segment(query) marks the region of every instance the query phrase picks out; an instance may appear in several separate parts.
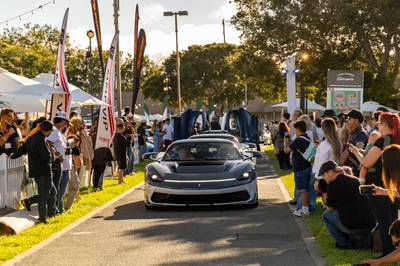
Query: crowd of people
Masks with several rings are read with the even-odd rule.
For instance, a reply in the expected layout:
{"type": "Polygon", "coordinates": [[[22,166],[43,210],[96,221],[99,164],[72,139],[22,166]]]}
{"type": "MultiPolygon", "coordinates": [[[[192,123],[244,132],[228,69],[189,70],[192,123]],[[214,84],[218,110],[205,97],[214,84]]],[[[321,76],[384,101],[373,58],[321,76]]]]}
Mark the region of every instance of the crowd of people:
{"type": "Polygon", "coordinates": [[[371,265],[380,265],[384,263],[400,260],[400,229],[398,217],[399,206],[400,168],[400,119],[398,114],[389,112],[384,107],[374,112],[371,117],[365,117],[361,111],[354,109],[345,114],[337,114],[332,110],[325,110],[321,117],[314,120],[300,110],[295,110],[292,114],[284,113],[281,121],[270,128],[276,156],[281,169],[289,170],[293,169],[295,185],[294,198],[290,204],[296,204],[294,215],[301,217],[307,216],[316,209],[316,197],[321,196],[324,210],[322,218],[329,232],[336,242],[336,247],[344,249],[369,248],[373,246],[372,235],[374,231],[379,230],[381,258],[366,260],[371,265]]]}
{"type": "Polygon", "coordinates": [[[88,128],[82,118],[75,111],[68,114],[64,112],[57,112],[51,121],[41,117],[27,125],[27,121],[18,118],[16,113],[11,109],[7,108],[2,109],[0,113],[0,154],[5,153],[11,159],[16,159],[26,154],[28,161],[28,178],[33,178],[37,187],[37,195],[22,200],[22,205],[30,212],[32,204],[38,204],[39,222],[46,223],[48,218],[63,213],[71,208],[75,200],[79,200],[81,184],[80,180],[88,173],[93,185],[93,191],[103,190],[103,179],[106,166],[116,162],[118,183],[123,185],[125,175],[133,173],[135,163],[142,160],[142,155],[147,152],[147,146],[149,138],[153,139],[153,152],[164,151],[173,141],[173,128],[168,118],[162,122],[154,121],[151,127],[143,120],[137,127],[129,107],[126,107],[121,118],[116,118],[116,133],[113,140],[111,149],[95,149],[98,119],[94,117],[92,126],[88,128]]]}

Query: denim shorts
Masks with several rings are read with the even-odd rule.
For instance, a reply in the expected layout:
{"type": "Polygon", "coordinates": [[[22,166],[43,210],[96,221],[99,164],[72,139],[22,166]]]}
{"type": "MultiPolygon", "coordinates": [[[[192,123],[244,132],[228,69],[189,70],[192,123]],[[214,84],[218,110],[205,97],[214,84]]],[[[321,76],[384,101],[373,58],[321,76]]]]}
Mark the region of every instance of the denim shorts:
{"type": "Polygon", "coordinates": [[[297,190],[301,192],[307,192],[309,187],[309,184],[311,176],[311,167],[305,169],[300,171],[294,172],[295,184],[297,190]]]}

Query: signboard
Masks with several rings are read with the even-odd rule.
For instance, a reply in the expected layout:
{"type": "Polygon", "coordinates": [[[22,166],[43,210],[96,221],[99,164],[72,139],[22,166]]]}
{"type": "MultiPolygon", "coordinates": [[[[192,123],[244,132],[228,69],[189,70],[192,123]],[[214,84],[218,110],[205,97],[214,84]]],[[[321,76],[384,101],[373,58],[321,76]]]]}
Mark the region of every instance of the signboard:
{"type": "Polygon", "coordinates": [[[364,73],[363,71],[335,70],[329,70],[328,73],[327,96],[327,108],[333,110],[338,113],[342,113],[347,112],[353,109],[360,109],[363,102],[364,73]]]}

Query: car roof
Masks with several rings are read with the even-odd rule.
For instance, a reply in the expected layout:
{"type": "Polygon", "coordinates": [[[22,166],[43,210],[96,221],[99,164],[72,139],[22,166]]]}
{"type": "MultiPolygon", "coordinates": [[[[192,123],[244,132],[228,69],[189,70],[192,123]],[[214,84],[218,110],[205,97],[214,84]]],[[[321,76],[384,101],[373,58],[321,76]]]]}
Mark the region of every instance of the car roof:
{"type": "Polygon", "coordinates": [[[204,134],[194,135],[190,137],[191,139],[204,138],[214,138],[235,139],[236,137],[230,134],[206,134],[208,133],[204,134]]]}
{"type": "Polygon", "coordinates": [[[234,145],[235,143],[231,141],[226,139],[214,138],[194,138],[192,139],[188,139],[180,140],[173,142],[173,144],[177,144],[194,143],[207,143],[211,142],[218,143],[229,143],[234,145]]]}

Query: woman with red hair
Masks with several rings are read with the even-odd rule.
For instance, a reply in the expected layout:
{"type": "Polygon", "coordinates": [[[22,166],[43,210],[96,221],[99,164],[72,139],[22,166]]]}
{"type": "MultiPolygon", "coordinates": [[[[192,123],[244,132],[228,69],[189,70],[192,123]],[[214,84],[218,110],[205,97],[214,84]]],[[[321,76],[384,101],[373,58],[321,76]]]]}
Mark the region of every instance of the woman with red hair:
{"type": "MultiPolygon", "coordinates": [[[[400,119],[398,115],[393,113],[385,112],[380,115],[378,121],[378,130],[381,135],[380,139],[377,139],[366,155],[362,155],[363,151],[354,146],[350,145],[350,150],[359,160],[362,166],[368,168],[368,171],[365,184],[373,184],[380,187],[384,186],[382,175],[382,163],[381,159],[383,150],[391,144],[400,144],[400,119]]],[[[375,196],[370,198],[371,207],[379,224],[383,255],[387,255],[395,249],[391,239],[388,234],[390,226],[398,217],[399,202],[397,198],[393,203],[387,196],[375,196]]]]}

